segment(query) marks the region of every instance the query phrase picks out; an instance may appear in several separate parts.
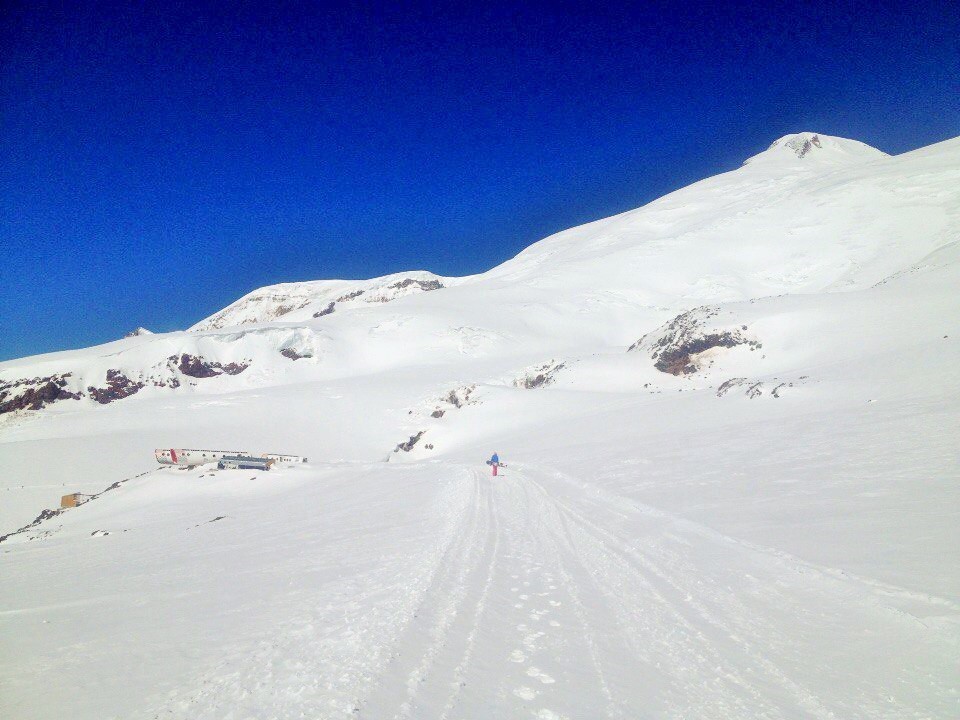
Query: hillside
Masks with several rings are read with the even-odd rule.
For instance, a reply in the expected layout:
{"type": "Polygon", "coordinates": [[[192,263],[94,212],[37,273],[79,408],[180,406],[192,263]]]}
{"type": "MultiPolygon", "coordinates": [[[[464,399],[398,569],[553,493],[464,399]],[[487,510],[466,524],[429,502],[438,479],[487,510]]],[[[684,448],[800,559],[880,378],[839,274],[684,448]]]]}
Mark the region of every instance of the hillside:
{"type": "Polygon", "coordinates": [[[548,237],[489,272],[459,279],[412,271],[364,281],[318,281],[263,287],[183,332],[136,335],[101,346],[0,363],[0,536],[25,526],[66,492],[107,493],[3,540],[4,583],[0,584],[0,716],[23,718],[75,718],[410,717],[948,718],[957,712],[956,646],[960,640],[960,575],[951,559],[960,541],[960,331],[960,138],[892,158],[856,141],[801,132],[781,139],[737,169],[693,184],[638,209],[548,237]],[[159,468],[154,447],[237,448],[307,455],[309,463],[268,472],[159,468]],[[496,480],[482,461],[495,450],[508,465],[496,480]],[[66,676],[97,692],[76,693],[66,676]]]}

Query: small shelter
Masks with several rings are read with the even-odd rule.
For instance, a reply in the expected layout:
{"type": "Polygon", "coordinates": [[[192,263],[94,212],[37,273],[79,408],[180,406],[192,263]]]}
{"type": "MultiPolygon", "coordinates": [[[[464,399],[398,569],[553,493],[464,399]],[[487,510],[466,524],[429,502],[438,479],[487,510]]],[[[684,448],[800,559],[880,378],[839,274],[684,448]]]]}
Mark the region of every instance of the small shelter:
{"type": "Polygon", "coordinates": [[[71,508],[77,506],[83,502],[81,493],[70,493],[72,494],[63,495],[61,499],[61,508],[71,508]]]}

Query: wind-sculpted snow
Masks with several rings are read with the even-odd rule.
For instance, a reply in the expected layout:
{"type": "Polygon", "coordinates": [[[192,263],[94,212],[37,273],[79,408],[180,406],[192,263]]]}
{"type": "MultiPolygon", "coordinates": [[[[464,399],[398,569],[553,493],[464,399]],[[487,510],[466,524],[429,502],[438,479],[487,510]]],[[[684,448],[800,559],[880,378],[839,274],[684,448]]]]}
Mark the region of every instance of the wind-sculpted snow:
{"type": "Polygon", "coordinates": [[[696,184],[633,211],[549,237],[486,274],[457,279],[410,272],[373,280],[297,283],[258,290],[189,332],[134,336],[103,346],[0,363],[0,431],[0,632],[0,717],[6,718],[469,718],[689,718],[804,718],[857,720],[954,717],[957,709],[956,649],[960,646],[960,577],[954,564],[960,503],[956,428],[960,427],[960,143],[955,140],[894,158],[852,141],[805,133],[783,139],[739,169],[696,184]],[[251,448],[308,456],[311,463],[260,471],[155,468],[154,447],[251,448]],[[76,508],[57,509],[68,492],[94,498],[76,508]],[[484,462],[495,451],[506,465],[495,479],[484,462]]]}

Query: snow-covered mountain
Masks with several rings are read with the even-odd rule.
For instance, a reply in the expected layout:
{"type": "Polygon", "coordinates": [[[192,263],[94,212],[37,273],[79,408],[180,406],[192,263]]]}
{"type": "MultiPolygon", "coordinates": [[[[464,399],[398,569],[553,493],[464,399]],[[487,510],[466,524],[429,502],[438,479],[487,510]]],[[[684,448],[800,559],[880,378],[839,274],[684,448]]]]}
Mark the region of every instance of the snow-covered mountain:
{"type": "Polygon", "coordinates": [[[321,281],[280,284],[259,289],[245,296],[221,311],[193,326],[190,330],[196,331],[267,322],[283,318],[287,321],[324,317],[335,312],[371,304],[382,304],[410,295],[440,289],[452,281],[424,271],[405,272],[365,281],[321,281]]]}
{"type": "Polygon", "coordinates": [[[20,528],[68,492],[110,492],[5,539],[0,619],[12,652],[0,662],[0,713],[17,717],[133,717],[569,717],[949,717],[956,709],[955,649],[960,638],[960,576],[947,560],[957,544],[960,414],[960,138],[894,157],[852,140],[802,132],[782,138],[735,170],[704,180],[632,211],[555,234],[486,273],[459,279],[411,271],[365,281],[316,281],[262,287],[184,332],[134,335],[102,346],[0,363],[0,535],[20,528]],[[246,448],[306,455],[310,464],[267,472],[156,469],[153,447],[246,448]],[[55,679],[78,673],[100,692],[79,698],[55,679]],[[508,466],[494,482],[481,461],[496,449],[508,466]]]}

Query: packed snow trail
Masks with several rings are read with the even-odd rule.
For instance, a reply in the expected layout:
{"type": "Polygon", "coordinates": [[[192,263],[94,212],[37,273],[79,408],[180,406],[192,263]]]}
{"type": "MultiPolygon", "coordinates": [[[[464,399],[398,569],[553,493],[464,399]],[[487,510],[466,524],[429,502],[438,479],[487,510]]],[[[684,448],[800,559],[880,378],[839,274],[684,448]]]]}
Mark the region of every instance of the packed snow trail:
{"type": "Polygon", "coordinates": [[[747,543],[547,466],[513,462],[495,479],[486,468],[451,463],[342,465],[275,471],[264,478],[250,473],[160,470],[50,522],[40,542],[17,541],[2,546],[7,569],[0,593],[0,633],[5,650],[0,705],[11,718],[53,718],[63,705],[50,683],[67,673],[80,673],[85,686],[103,689],[77,698],[72,715],[78,718],[444,718],[839,718],[945,718],[957,716],[957,603],[812,564],[778,550],[747,543]],[[30,607],[15,604],[24,587],[35,588],[30,607]],[[29,701],[45,688],[54,694],[48,704],[29,701]],[[129,662],[121,673],[115,663],[118,646],[129,662]],[[63,576],[72,584],[42,583],[40,579],[63,576]]]}
{"type": "Polygon", "coordinates": [[[956,709],[956,627],[938,628],[937,613],[958,609],[804,563],[783,553],[742,543],[696,524],[611,495],[558,471],[514,464],[496,480],[483,469],[448,468],[455,480],[433,510],[442,514],[444,531],[431,549],[407,560],[391,555],[392,573],[405,579],[390,586],[386,566],[376,573],[385,589],[373,598],[356,597],[365,608],[340,630],[349,641],[339,647],[328,637],[312,650],[337,649],[312,657],[299,646],[320,630],[308,616],[292,618],[285,631],[245,658],[242,671],[232,677],[217,668],[208,688],[170,714],[176,717],[285,717],[295,709],[323,717],[402,718],[534,717],[539,718],[733,717],[748,718],[876,718],[947,717],[956,709]],[[320,660],[340,663],[327,687],[303,691],[320,660]],[[337,707],[324,703],[324,690],[332,697],[353,696],[351,703],[337,707]],[[905,603],[923,605],[925,621],[900,608],[905,603]]]}

